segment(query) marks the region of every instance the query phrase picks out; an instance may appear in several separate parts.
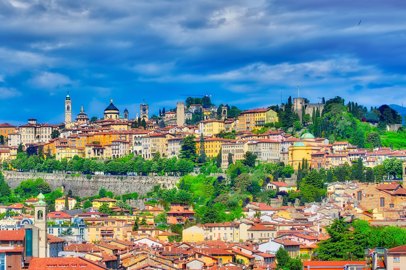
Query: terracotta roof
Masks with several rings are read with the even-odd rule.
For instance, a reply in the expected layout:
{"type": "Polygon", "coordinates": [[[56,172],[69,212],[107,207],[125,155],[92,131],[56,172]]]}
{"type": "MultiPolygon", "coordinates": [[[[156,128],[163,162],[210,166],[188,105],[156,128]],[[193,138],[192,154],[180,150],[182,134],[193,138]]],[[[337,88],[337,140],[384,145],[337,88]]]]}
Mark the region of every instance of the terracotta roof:
{"type": "Polygon", "coordinates": [[[284,246],[300,246],[300,243],[290,240],[286,239],[274,239],[273,241],[280,244],[284,246]]]}
{"type": "Polygon", "coordinates": [[[391,183],[389,184],[381,184],[376,187],[377,189],[382,190],[394,190],[399,187],[399,184],[397,183],[391,183]]]}
{"type": "Polygon", "coordinates": [[[406,189],[404,188],[399,188],[392,193],[392,194],[397,195],[406,195],[406,189]]]}
{"type": "Polygon", "coordinates": [[[61,238],[57,237],[53,235],[48,234],[47,236],[48,240],[48,243],[61,243],[65,242],[65,240],[61,238]]]}
{"type": "Polygon", "coordinates": [[[20,203],[17,203],[10,205],[6,208],[13,209],[20,209],[24,208],[24,205],[20,203]]]}
{"type": "Polygon", "coordinates": [[[64,251],[68,251],[81,252],[85,253],[90,252],[101,251],[101,249],[95,245],[91,243],[85,243],[83,244],[71,244],[67,246],[64,247],[64,251]]]}
{"type": "Polygon", "coordinates": [[[262,224],[255,224],[249,228],[248,231],[275,231],[275,228],[273,227],[269,227],[265,226],[262,224]]]}
{"type": "Polygon", "coordinates": [[[345,266],[350,265],[359,265],[366,266],[366,262],[364,261],[304,261],[303,264],[304,269],[316,269],[320,270],[335,269],[344,269],[345,266]]]}
{"type": "Polygon", "coordinates": [[[47,217],[51,219],[57,219],[59,218],[64,219],[68,219],[72,218],[72,216],[64,212],[60,211],[54,211],[56,212],[51,212],[47,214],[47,217]]]}
{"type": "Polygon", "coordinates": [[[19,230],[0,230],[0,241],[23,241],[25,237],[25,230],[21,229],[19,230]]]}
{"type": "Polygon", "coordinates": [[[23,253],[24,251],[24,247],[20,246],[0,246],[0,253],[23,253]]]}
{"type": "Polygon", "coordinates": [[[246,110],[242,112],[241,113],[241,114],[256,113],[261,113],[266,112],[272,109],[266,108],[256,108],[258,109],[254,109],[246,110]]]}
{"type": "Polygon", "coordinates": [[[274,181],[269,184],[271,184],[275,185],[279,187],[287,187],[288,186],[287,183],[278,181],[274,181]]]}
{"type": "Polygon", "coordinates": [[[85,259],[81,258],[67,257],[60,257],[56,258],[34,258],[31,260],[28,270],[46,270],[50,269],[55,270],[74,270],[78,269],[95,270],[103,270],[107,268],[105,268],[85,259]]]}
{"type": "Polygon", "coordinates": [[[394,253],[406,253],[406,245],[402,245],[404,246],[400,246],[389,249],[388,252],[389,254],[394,253]]]}

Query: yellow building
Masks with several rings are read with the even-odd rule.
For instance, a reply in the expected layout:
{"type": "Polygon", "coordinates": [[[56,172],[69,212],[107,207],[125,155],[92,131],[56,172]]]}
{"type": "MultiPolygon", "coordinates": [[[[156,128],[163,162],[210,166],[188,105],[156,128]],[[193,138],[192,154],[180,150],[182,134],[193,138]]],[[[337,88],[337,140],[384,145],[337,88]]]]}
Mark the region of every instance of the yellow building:
{"type": "Polygon", "coordinates": [[[290,146],[288,151],[289,165],[291,165],[296,171],[299,167],[299,165],[303,163],[303,160],[307,160],[307,161],[310,167],[311,162],[312,154],[317,152],[321,150],[321,145],[318,141],[317,143],[315,138],[312,134],[308,133],[306,133],[301,136],[300,141],[296,142],[294,142],[293,146],[290,146]]]}
{"type": "Polygon", "coordinates": [[[73,198],[69,197],[68,198],[68,209],[66,209],[65,204],[66,198],[64,197],[62,197],[55,200],[55,211],[72,210],[75,206],[77,202],[77,200],[73,198]]]}
{"type": "Polygon", "coordinates": [[[96,199],[92,201],[92,207],[95,209],[99,209],[103,204],[107,204],[109,208],[112,208],[116,206],[117,200],[110,198],[106,197],[104,198],[96,199]]]}
{"type": "Polygon", "coordinates": [[[158,133],[154,133],[146,136],[142,138],[142,157],[145,159],[152,159],[156,153],[159,153],[161,157],[166,157],[168,153],[168,140],[169,138],[173,138],[174,136],[170,134],[158,133]]]}
{"type": "Polygon", "coordinates": [[[224,121],[220,120],[211,119],[209,120],[201,121],[199,124],[199,128],[200,134],[203,134],[203,136],[212,136],[216,135],[225,130],[224,121]]]}
{"type": "Polygon", "coordinates": [[[202,227],[198,226],[192,226],[182,231],[182,241],[191,243],[202,242],[205,240],[205,231],[202,227]]]}
{"type": "Polygon", "coordinates": [[[68,146],[64,146],[60,145],[61,146],[56,146],[56,150],[55,157],[57,160],[68,159],[68,160],[73,158],[75,156],[84,157],[84,151],[79,149],[68,146]]]}
{"type": "Polygon", "coordinates": [[[237,131],[251,131],[255,129],[260,128],[266,124],[279,122],[279,120],[276,112],[271,109],[267,108],[258,108],[260,109],[256,109],[248,110],[244,111],[238,116],[237,131]]]}
{"type": "Polygon", "coordinates": [[[17,132],[16,131],[16,127],[7,123],[3,123],[1,124],[0,125],[0,136],[3,136],[5,139],[8,138],[9,134],[17,132]]]}
{"type": "MultiPolygon", "coordinates": [[[[231,142],[228,140],[220,138],[204,138],[204,150],[207,157],[212,158],[217,157],[217,156],[220,152],[222,148],[223,143],[231,142]]],[[[196,153],[199,154],[200,154],[200,139],[197,139],[196,142],[196,153]]]]}
{"type": "Polygon", "coordinates": [[[88,234],[88,242],[96,242],[107,239],[129,240],[128,237],[132,230],[133,225],[133,221],[129,221],[115,218],[85,218],[84,220],[88,225],[87,230],[88,234]]]}

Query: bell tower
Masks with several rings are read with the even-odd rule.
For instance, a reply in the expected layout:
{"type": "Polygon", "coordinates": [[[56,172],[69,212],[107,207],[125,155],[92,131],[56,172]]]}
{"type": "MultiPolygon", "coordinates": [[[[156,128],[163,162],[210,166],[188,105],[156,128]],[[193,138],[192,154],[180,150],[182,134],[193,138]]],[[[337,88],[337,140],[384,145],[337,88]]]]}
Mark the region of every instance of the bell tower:
{"type": "Polygon", "coordinates": [[[44,258],[48,256],[47,249],[47,206],[44,200],[45,199],[44,194],[40,193],[37,198],[38,198],[38,202],[35,206],[35,218],[34,216],[35,225],[38,229],[38,257],[40,258],[44,258]]]}
{"type": "Polygon", "coordinates": [[[72,121],[72,108],[71,99],[69,93],[68,93],[65,99],[65,125],[67,125],[71,123],[72,121]]]}

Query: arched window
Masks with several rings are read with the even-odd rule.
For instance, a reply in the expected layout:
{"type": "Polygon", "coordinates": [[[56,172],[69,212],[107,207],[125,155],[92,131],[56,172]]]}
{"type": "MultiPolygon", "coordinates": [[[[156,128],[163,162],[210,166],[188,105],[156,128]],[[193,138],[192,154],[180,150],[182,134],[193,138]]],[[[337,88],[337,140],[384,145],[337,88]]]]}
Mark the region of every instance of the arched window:
{"type": "Polygon", "coordinates": [[[38,220],[42,220],[44,216],[44,214],[42,210],[39,210],[37,213],[37,218],[38,220]]]}

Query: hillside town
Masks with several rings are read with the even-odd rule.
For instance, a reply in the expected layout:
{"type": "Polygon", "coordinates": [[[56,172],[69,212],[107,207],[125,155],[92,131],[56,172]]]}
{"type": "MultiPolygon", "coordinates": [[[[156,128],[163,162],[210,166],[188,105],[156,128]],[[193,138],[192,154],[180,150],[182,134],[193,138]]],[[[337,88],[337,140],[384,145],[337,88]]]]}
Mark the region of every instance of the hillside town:
{"type": "MultiPolygon", "coordinates": [[[[235,113],[236,108],[228,105],[214,106],[206,95],[195,104],[192,100],[181,101],[171,110],[160,109],[159,115],[150,115],[148,104],[141,104],[137,116],[131,117],[127,109],[121,112],[110,99],[101,118],[88,116],[82,106],[77,116],[73,116],[74,100],[67,94],[64,107],[65,123],[55,124],[38,123],[36,119],[29,119],[27,124],[16,126],[6,123],[0,125],[1,142],[0,159],[3,170],[0,183],[1,196],[0,215],[0,269],[146,269],[216,269],[220,270],[247,269],[406,269],[406,151],[371,143],[377,138],[366,134],[366,142],[355,144],[354,137],[349,136],[347,140],[324,136],[317,137],[310,132],[323,112],[341,104],[337,99],[312,104],[306,98],[295,98],[280,107],[255,108],[235,113]],[[109,191],[104,186],[92,197],[79,196],[80,190],[68,190],[63,186],[55,189],[43,179],[27,179],[14,186],[8,183],[8,175],[27,173],[34,175],[39,172],[51,175],[58,172],[66,178],[85,175],[89,182],[98,177],[122,178],[139,176],[148,179],[164,174],[179,178],[176,187],[158,186],[144,194],[139,190],[127,194],[109,191]],[[279,125],[290,110],[299,126],[284,128],[279,125]]],[[[372,129],[371,133],[380,126],[376,117],[365,117],[357,124],[372,129]]],[[[401,124],[387,121],[383,129],[390,131],[402,129],[401,124]]]]}
{"type": "MultiPolygon", "coordinates": [[[[129,154],[139,155],[148,161],[156,155],[169,158],[179,157],[182,140],[189,135],[195,136],[197,155],[203,150],[208,159],[221,155],[221,167],[227,169],[230,155],[233,161],[243,160],[245,152],[253,152],[260,162],[282,162],[290,165],[296,170],[304,159],[308,161],[312,168],[329,168],[353,162],[361,158],[365,166],[372,168],[383,163],[385,159],[394,157],[401,160],[406,160],[406,151],[382,147],[370,149],[360,148],[346,141],[331,142],[326,138],[318,138],[308,132],[296,137],[280,129],[270,129],[262,133],[254,132],[266,126],[271,126],[279,121],[277,113],[270,108],[259,108],[243,111],[236,117],[230,118],[227,113],[229,106],[217,107],[213,105],[204,107],[200,104],[191,104],[186,108],[184,101],[177,103],[175,110],[161,113],[159,117],[150,118],[148,104],[141,104],[139,110],[140,114],[131,119],[126,108],[122,114],[111,100],[100,119],[90,119],[82,106],[75,119],[72,115],[72,98],[67,94],[65,101],[65,122],[60,124],[39,123],[33,118],[28,120],[27,124],[16,126],[5,123],[0,124],[0,133],[4,143],[0,147],[0,162],[16,159],[19,146],[38,152],[39,147],[44,154],[55,157],[56,160],[71,159],[75,156],[90,159],[107,159],[123,157],[129,154]],[[187,124],[195,114],[201,115],[201,120],[194,124],[187,124]],[[225,138],[222,134],[234,134],[233,138],[225,138]]],[[[298,116],[311,114],[316,110],[323,112],[324,103],[306,103],[304,98],[293,98],[293,109],[298,116]]],[[[396,130],[400,128],[400,124],[387,125],[388,129],[396,130]]]]}

